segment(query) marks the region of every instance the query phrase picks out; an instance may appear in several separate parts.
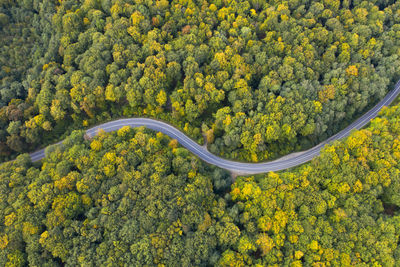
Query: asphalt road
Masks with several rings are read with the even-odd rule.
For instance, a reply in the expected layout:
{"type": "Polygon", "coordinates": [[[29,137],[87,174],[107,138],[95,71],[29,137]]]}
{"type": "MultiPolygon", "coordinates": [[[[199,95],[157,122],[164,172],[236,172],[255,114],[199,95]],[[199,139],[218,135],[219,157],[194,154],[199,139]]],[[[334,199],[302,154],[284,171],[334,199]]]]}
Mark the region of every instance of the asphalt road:
{"type": "MultiPolygon", "coordinates": [[[[144,126],[150,129],[161,132],[177,140],[181,145],[206,162],[224,169],[241,174],[252,174],[283,170],[300,165],[309,161],[320,154],[321,149],[327,144],[331,142],[348,136],[353,130],[360,129],[377,116],[378,112],[385,106],[387,106],[397,97],[400,92],[400,80],[395,86],[394,90],[389,93],[374,107],[347,127],[318,145],[306,151],[298,152],[273,161],[260,163],[246,163],[227,160],[219,157],[207,151],[207,149],[199,145],[183,133],[174,127],[164,122],[152,119],[144,118],[130,118],[111,121],[89,129],[85,132],[90,138],[97,134],[99,129],[109,132],[117,130],[124,126],[137,127],[144,126]]],[[[45,154],[44,149],[30,154],[32,161],[38,161],[44,158],[45,154]]],[[[56,143],[61,145],[62,142],[56,143]]]]}

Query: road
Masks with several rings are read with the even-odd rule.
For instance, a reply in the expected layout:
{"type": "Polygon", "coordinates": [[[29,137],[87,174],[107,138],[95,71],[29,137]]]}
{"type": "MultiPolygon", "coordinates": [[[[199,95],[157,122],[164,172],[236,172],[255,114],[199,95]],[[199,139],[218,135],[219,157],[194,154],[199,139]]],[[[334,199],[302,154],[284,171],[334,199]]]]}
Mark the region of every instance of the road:
{"type": "MultiPolygon", "coordinates": [[[[109,132],[117,130],[125,126],[136,127],[144,126],[148,128],[165,134],[178,141],[181,145],[206,162],[224,169],[240,174],[252,174],[263,173],[273,171],[279,171],[300,165],[309,161],[320,154],[321,149],[327,144],[335,140],[341,139],[349,135],[353,130],[360,129],[377,116],[378,112],[385,106],[387,106],[397,97],[400,92],[400,80],[393,90],[386,95],[384,99],[358,119],[340,132],[332,136],[323,142],[308,150],[295,153],[273,161],[260,163],[246,163],[233,161],[221,158],[211,153],[204,147],[199,145],[183,133],[174,127],[164,122],[152,119],[144,118],[130,118],[111,121],[89,129],[85,132],[90,138],[97,134],[99,129],[109,132]]],[[[45,154],[43,149],[30,154],[32,161],[38,161],[44,158],[45,154]]],[[[61,145],[62,142],[56,143],[61,145]]]]}

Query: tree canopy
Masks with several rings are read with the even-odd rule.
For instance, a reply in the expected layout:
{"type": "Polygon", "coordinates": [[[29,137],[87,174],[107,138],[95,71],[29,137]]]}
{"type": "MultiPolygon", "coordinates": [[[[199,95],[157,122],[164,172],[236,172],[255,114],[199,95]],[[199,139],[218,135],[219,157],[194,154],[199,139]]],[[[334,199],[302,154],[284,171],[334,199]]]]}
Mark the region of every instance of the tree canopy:
{"type": "Polygon", "coordinates": [[[396,266],[399,261],[399,252],[398,239],[400,235],[399,213],[400,207],[400,173],[399,132],[400,105],[386,109],[380,117],[373,120],[368,128],[355,132],[346,139],[325,147],[320,156],[310,163],[291,171],[261,175],[254,177],[241,177],[233,184],[230,194],[234,204],[230,209],[236,213],[235,224],[244,226],[236,248],[223,252],[220,264],[228,266],[235,262],[243,266],[258,264],[264,266],[275,264],[289,266],[367,266],[396,266]]]}
{"type": "Polygon", "coordinates": [[[33,164],[27,154],[19,155],[16,160],[0,165],[0,265],[5,266],[121,265],[210,266],[266,266],[271,265],[304,266],[321,265],[344,266],[395,266],[400,259],[398,241],[400,234],[400,106],[393,106],[384,110],[366,129],[356,131],[349,137],[325,147],[320,155],[311,162],[292,170],[238,178],[234,182],[227,172],[205,164],[176,142],[163,134],[144,129],[123,128],[113,133],[103,133],[92,139],[87,139],[82,131],[74,131],[63,144],[49,147],[42,162],[33,164]]]}
{"type": "Polygon", "coordinates": [[[297,0],[282,1],[238,0],[0,0],[0,161],[0,266],[364,266],[396,266],[400,259],[400,104],[387,108],[366,128],[352,133],[348,138],[326,146],[319,157],[295,169],[253,176],[237,177],[201,161],[169,137],[144,129],[123,128],[113,133],[102,133],[91,139],[84,135],[84,128],[115,118],[136,116],[160,119],[172,124],[200,143],[206,140],[209,151],[222,157],[255,162],[272,159],[290,152],[307,148],[338,131],[385,95],[400,77],[400,2],[392,0],[379,1],[297,0]],[[62,145],[49,146],[42,162],[32,163],[27,153],[66,137],[62,145]]]}
{"type": "Polygon", "coordinates": [[[231,237],[219,237],[229,231],[234,231],[239,236],[239,231],[225,211],[226,202],[215,193],[229,189],[229,176],[226,172],[207,166],[182,148],[178,147],[165,136],[147,131],[124,128],[113,134],[104,134],[90,141],[84,141],[82,132],[74,132],[66,141],[63,146],[51,147],[46,151],[47,156],[40,166],[33,165],[27,154],[21,155],[13,162],[9,162],[0,166],[1,199],[0,204],[0,262],[2,266],[21,266],[26,264],[35,266],[76,265],[92,266],[107,265],[122,265],[141,266],[159,264],[171,266],[215,265],[219,257],[217,247],[232,243],[231,237]]]}
{"type": "Polygon", "coordinates": [[[60,135],[116,117],[145,116],[167,120],[201,143],[203,134],[207,134],[210,151],[225,157],[255,162],[269,159],[310,146],[336,132],[388,92],[399,75],[399,3],[395,1],[189,1],[74,0],[56,1],[1,1],[0,10],[1,38],[3,45],[0,51],[1,68],[0,152],[5,160],[20,151],[32,150],[60,138],[60,135]]]}

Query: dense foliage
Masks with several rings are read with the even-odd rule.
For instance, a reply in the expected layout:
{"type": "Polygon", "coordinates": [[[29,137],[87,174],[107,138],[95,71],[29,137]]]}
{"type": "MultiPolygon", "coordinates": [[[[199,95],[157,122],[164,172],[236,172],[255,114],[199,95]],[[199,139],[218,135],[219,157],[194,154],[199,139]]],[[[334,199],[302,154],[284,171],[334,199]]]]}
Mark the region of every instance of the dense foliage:
{"type": "Polygon", "coordinates": [[[223,171],[207,166],[167,137],[147,131],[124,128],[113,134],[102,134],[92,140],[84,140],[82,132],[74,132],[62,146],[50,147],[42,163],[32,164],[27,154],[19,156],[16,161],[0,165],[0,264],[8,266],[46,266],[69,265],[98,266],[111,265],[150,266],[159,264],[167,266],[193,266],[204,265],[235,266],[266,265],[302,266],[395,266],[400,259],[399,239],[400,235],[400,105],[385,110],[381,117],[374,120],[369,128],[355,132],[348,138],[325,148],[320,157],[296,170],[249,177],[241,177],[229,188],[231,178],[223,171]]]}
{"type": "Polygon", "coordinates": [[[71,266],[101,266],[110,265],[149,266],[155,264],[165,264],[169,266],[188,266],[216,263],[219,257],[217,246],[224,246],[231,242],[229,233],[239,235],[239,230],[224,213],[224,200],[214,194],[214,190],[219,191],[229,188],[229,179],[223,171],[210,169],[184,149],[176,147],[177,143],[173,141],[168,145],[169,139],[160,134],[156,135],[123,127],[118,133],[103,135],[93,140],[83,142],[82,134],[75,133],[66,140],[64,147],[48,148],[48,155],[41,166],[33,166],[26,154],[18,157],[16,161],[0,165],[0,265],[19,266],[26,264],[33,266],[54,266],[64,264],[71,266]]]}
{"type": "Polygon", "coordinates": [[[82,131],[71,131],[122,116],[147,116],[168,121],[201,143],[204,134],[211,152],[227,157],[252,161],[269,159],[313,144],[338,130],[383,96],[400,76],[400,2],[392,0],[379,1],[299,0],[280,1],[198,0],[0,0],[0,157],[2,161],[67,136],[63,145],[48,147],[44,161],[32,163],[27,153],[0,165],[0,266],[199,266],[269,266],[396,266],[400,258],[400,106],[389,107],[365,129],[327,147],[310,163],[290,171],[238,178],[234,183],[226,172],[204,163],[166,136],[143,129],[123,128],[116,132],[88,139],[82,131]]]}
{"type": "Polygon", "coordinates": [[[50,1],[0,0],[0,158],[7,157],[12,151],[19,152],[30,150],[40,144],[41,139],[38,132],[27,130],[25,123],[37,114],[37,109],[31,102],[26,99],[33,85],[40,82],[40,75],[42,71],[42,66],[47,62],[57,60],[58,56],[56,52],[58,48],[57,41],[57,36],[53,34],[52,26],[50,22],[52,15],[55,11],[54,1],[50,1]]]}
{"type": "Polygon", "coordinates": [[[400,105],[385,110],[381,117],[374,120],[369,128],[355,132],[348,138],[325,148],[320,157],[295,171],[279,173],[271,173],[257,177],[241,177],[232,187],[231,195],[235,205],[231,208],[239,214],[235,223],[243,226],[242,234],[235,249],[224,253],[222,262],[227,265],[248,265],[258,263],[263,265],[276,264],[288,266],[397,266],[400,260],[400,249],[398,241],[400,236],[400,105]]]}
{"type": "Polygon", "coordinates": [[[6,42],[12,42],[1,50],[2,61],[12,53],[14,57],[2,72],[2,78],[7,71],[14,74],[8,77],[1,92],[7,105],[0,110],[0,152],[4,156],[34,148],[59,137],[69,126],[79,128],[120,116],[149,116],[169,121],[197,140],[201,140],[201,134],[206,135],[212,152],[228,157],[256,161],[267,159],[304,147],[336,131],[388,91],[390,83],[399,77],[399,61],[400,3],[395,1],[341,1],[335,0],[313,1],[302,0],[280,1],[244,1],[140,0],[73,0],[55,1],[21,0],[11,9],[11,1],[2,0],[1,19],[1,36],[12,36],[6,42]],[[12,45],[20,38],[8,30],[21,22],[22,26],[15,29],[41,43],[40,49],[31,44],[12,45]],[[25,57],[36,69],[29,75],[18,67],[20,59],[25,57]],[[24,28],[30,18],[34,29],[24,28]]]}
{"type": "MultiPolygon", "coordinates": [[[[47,1],[41,3],[38,1],[20,1],[2,0],[0,3],[0,99],[0,107],[6,105],[13,99],[24,99],[28,94],[30,83],[40,75],[41,65],[52,59],[50,55],[54,53],[55,46],[51,47],[52,30],[49,20],[54,10],[54,3],[47,1]]],[[[20,119],[15,114],[8,117],[13,120],[20,119]]],[[[33,110],[25,117],[29,118],[34,112],[33,110]]],[[[25,103],[24,108],[28,108],[25,103]]]]}

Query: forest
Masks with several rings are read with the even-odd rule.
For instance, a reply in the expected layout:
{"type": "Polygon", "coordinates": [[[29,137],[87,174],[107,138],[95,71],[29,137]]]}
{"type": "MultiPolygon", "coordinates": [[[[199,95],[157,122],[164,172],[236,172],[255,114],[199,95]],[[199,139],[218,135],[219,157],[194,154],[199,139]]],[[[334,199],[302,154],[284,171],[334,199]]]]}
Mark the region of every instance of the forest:
{"type": "Polygon", "coordinates": [[[400,78],[400,2],[393,0],[287,0],[0,0],[0,266],[361,266],[397,266],[400,259],[400,103],[385,108],[368,126],[328,145],[310,162],[288,170],[248,176],[239,176],[205,163],[168,136],[145,128],[125,128],[89,138],[84,129],[116,118],[147,117],[167,121],[220,157],[247,162],[265,161],[310,147],[339,131],[385,96],[400,78]],[[45,159],[33,163],[28,153],[47,146],[45,159]],[[64,140],[63,145],[49,145],[64,140]]]}
{"type": "Polygon", "coordinates": [[[115,118],[142,116],[161,119],[171,123],[199,142],[206,136],[209,150],[223,157],[256,162],[270,159],[311,146],[338,131],[386,94],[399,77],[400,33],[400,2],[392,0],[376,1],[325,0],[321,1],[294,0],[288,1],[181,0],[177,1],[125,0],[39,0],[0,0],[0,7],[0,97],[0,155],[4,162],[22,152],[32,151],[67,136],[71,132],[115,118]]]}
{"type": "Polygon", "coordinates": [[[377,266],[395,266],[400,260],[400,248],[398,242],[400,233],[400,105],[384,109],[379,118],[374,119],[368,128],[355,132],[349,137],[324,148],[320,156],[310,163],[289,171],[232,179],[229,173],[205,164],[167,136],[144,129],[123,128],[113,133],[103,133],[92,139],[86,139],[82,131],[74,131],[61,146],[49,146],[44,161],[33,164],[27,154],[19,155],[16,160],[0,165],[0,266],[122,266],[377,266]]]}
{"type": "Polygon", "coordinates": [[[47,156],[39,166],[32,165],[27,154],[19,156],[16,161],[3,164],[0,168],[1,199],[0,218],[1,223],[0,252],[0,265],[19,266],[54,266],[66,264],[70,266],[90,266],[111,265],[150,266],[156,264],[164,264],[168,266],[190,266],[216,262],[219,258],[215,247],[229,243],[229,232],[239,234],[239,230],[225,213],[225,202],[215,192],[229,190],[228,175],[224,171],[206,166],[187,151],[165,136],[142,130],[133,130],[127,127],[112,134],[104,134],[90,141],[85,141],[82,132],[75,132],[67,138],[63,146],[51,147],[47,150],[47,156]]]}

